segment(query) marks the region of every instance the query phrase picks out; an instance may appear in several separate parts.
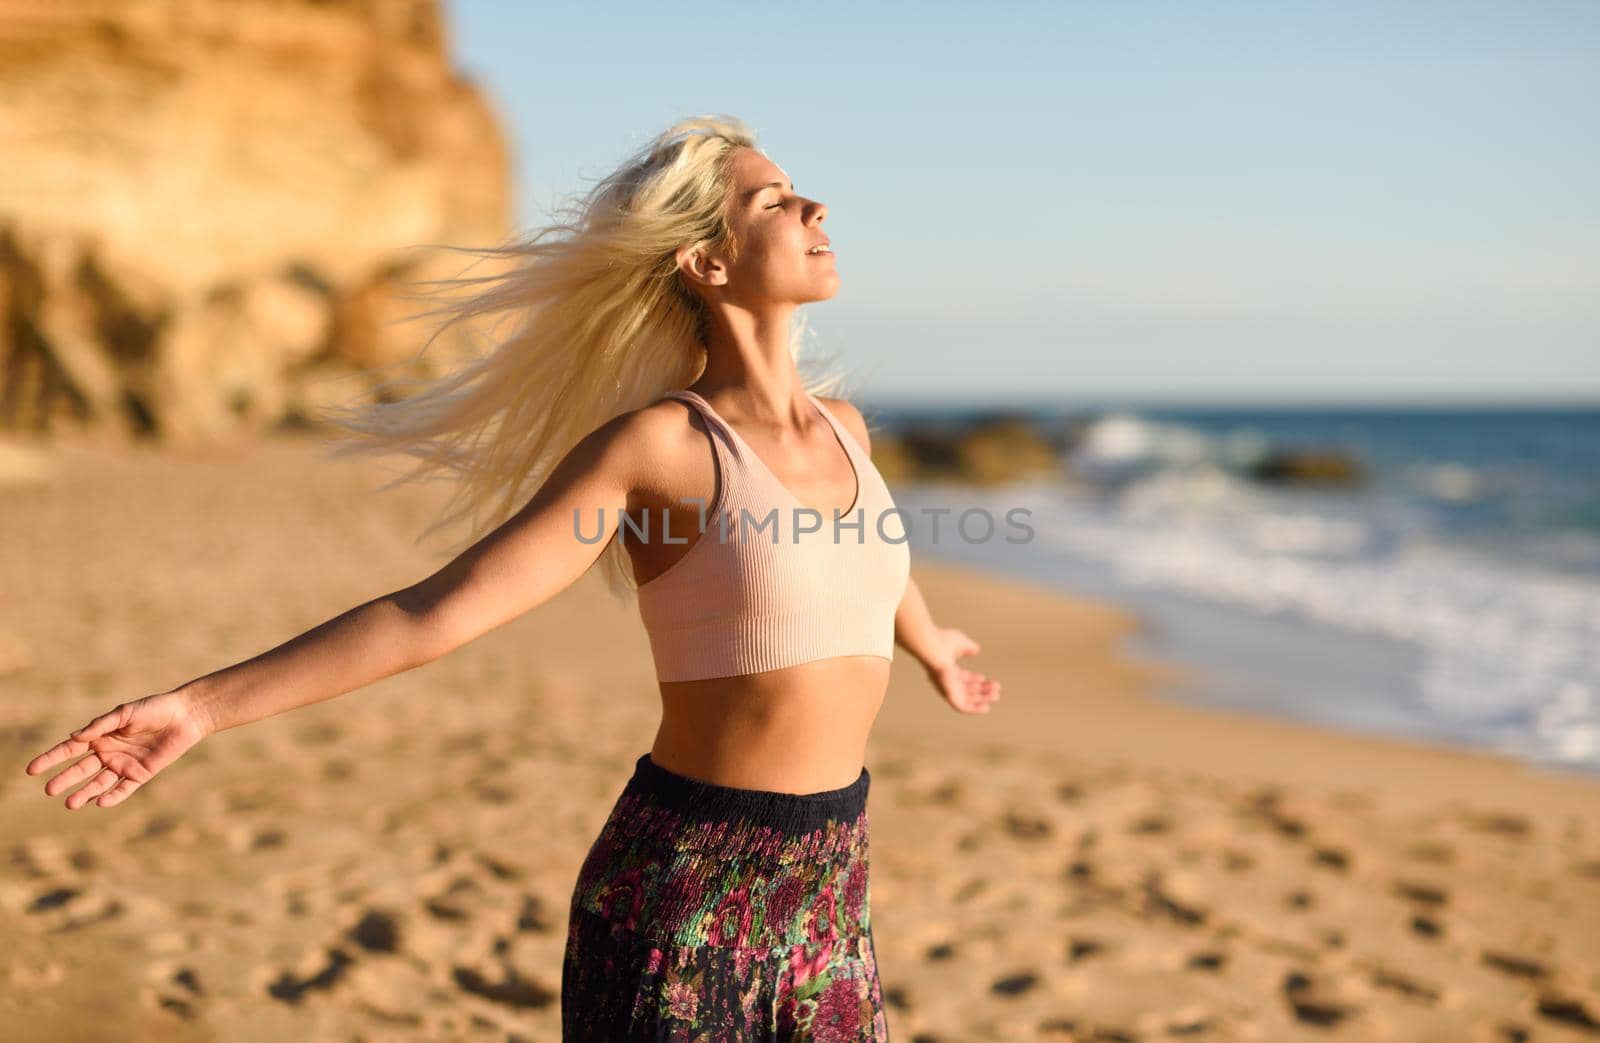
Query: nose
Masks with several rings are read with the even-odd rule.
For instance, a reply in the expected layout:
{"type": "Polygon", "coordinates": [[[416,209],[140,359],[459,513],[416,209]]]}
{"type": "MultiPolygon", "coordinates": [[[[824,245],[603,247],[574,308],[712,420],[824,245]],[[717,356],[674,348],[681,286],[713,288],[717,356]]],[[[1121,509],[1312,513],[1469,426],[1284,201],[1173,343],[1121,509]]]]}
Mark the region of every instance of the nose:
{"type": "Polygon", "coordinates": [[[811,204],[809,213],[813,224],[819,223],[827,216],[827,209],[826,205],[818,201],[811,201],[811,204]]]}

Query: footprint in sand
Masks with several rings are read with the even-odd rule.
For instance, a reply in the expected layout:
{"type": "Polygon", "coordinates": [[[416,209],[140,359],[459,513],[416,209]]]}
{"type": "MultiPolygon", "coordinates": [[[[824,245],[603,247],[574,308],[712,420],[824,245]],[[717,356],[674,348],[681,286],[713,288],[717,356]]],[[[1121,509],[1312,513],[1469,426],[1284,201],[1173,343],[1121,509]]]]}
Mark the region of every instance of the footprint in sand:
{"type": "Polygon", "coordinates": [[[1041,1038],[1049,1039],[1060,1038],[1076,1041],[1092,1041],[1096,1043],[1137,1043],[1142,1037],[1132,1030],[1080,1022],[1073,1018],[1055,1017],[1039,1022],[1035,1029],[1041,1038]]]}
{"type": "MultiPolygon", "coordinates": [[[[384,1024],[412,1028],[420,1027],[423,1023],[423,1019],[420,1015],[406,1011],[398,1011],[385,1009],[368,1000],[357,1000],[355,1005],[362,1013],[384,1024]]],[[[508,1039],[508,1043],[522,1038],[512,1034],[508,1039]]]]}
{"type": "Polygon", "coordinates": [[[488,747],[493,736],[489,731],[479,729],[448,733],[438,738],[435,748],[441,754],[447,755],[451,754],[480,752],[488,747]]]}
{"type": "Polygon", "coordinates": [[[957,850],[965,853],[981,850],[984,846],[985,832],[981,829],[961,833],[956,839],[955,846],[957,850]]]}
{"type": "Polygon", "coordinates": [[[67,887],[59,887],[48,890],[37,896],[32,903],[26,907],[25,912],[35,914],[62,907],[81,894],[78,889],[67,887]]]}
{"type": "Polygon", "coordinates": [[[1371,982],[1375,988],[1393,991],[1410,1000],[1416,1001],[1428,1006],[1434,1006],[1439,1002],[1442,992],[1440,988],[1394,970],[1380,966],[1370,969],[1371,982]]]}
{"type": "Polygon", "coordinates": [[[512,804],[522,799],[522,795],[494,780],[497,776],[486,778],[474,778],[467,781],[465,788],[474,798],[486,804],[495,805],[505,805],[512,804]]]}
{"type": "Polygon", "coordinates": [[[1224,849],[1222,853],[1222,868],[1229,873],[1238,873],[1247,871],[1255,867],[1257,863],[1255,856],[1248,852],[1232,849],[1224,849]]]}
{"type": "Polygon", "coordinates": [[[1163,915],[1185,926],[1199,926],[1207,920],[1208,912],[1194,903],[1181,899],[1173,893],[1160,874],[1152,872],[1145,878],[1143,890],[1143,911],[1147,916],[1163,915]]]}
{"type": "Polygon", "coordinates": [[[12,847],[9,859],[9,863],[16,871],[18,875],[34,878],[41,878],[49,876],[49,871],[39,863],[35,854],[26,844],[17,844],[12,847]]]}
{"type": "Polygon", "coordinates": [[[1582,1001],[1571,997],[1549,994],[1539,997],[1537,1011],[1542,1017],[1560,1024],[1585,1030],[1590,1033],[1600,1032],[1600,1021],[1589,1005],[1582,1001]]]}
{"type": "Polygon", "coordinates": [[[1361,1007],[1337,1001],[1325,984],[1315,981],[1308,974],[1292,970],[1285,978],[1281,989],[1296,1019],[1304,1023],[1327,1027],[1334,1026],[1351,1017],[1360,1013],[1361,1007]]]}
{"type": "Polygon", "coordinates": [[[536,895],[524,893],[522,897],[523,903],[516,922],[516,929],[520,931],[542,933],[549,933],[555,929],[554,921],[543,900],[536,895]]]}
{"type": "Polygon", "coordinates": [[[1540,961],[1494,950],[1486,950],[1481,953],[1481,962],[1486,966],[1503,974],[1524,979],[1540,979],[1548,976],[1548,968],[1540,961]]]}
{"type": "Polygon", "coordinates": [[[96,923],[114,919],[122,915],[125,908],[120,900],[69,886],[59,886],[46,889],[37,895],[22,911],[31,918],[29,924],[40,933],[57,933],[74,930],[96,923]]]}
{"type": "Polygon", "coordinates": [[[475,853],[475,860],[494,877],[501,880],[512,881],[523,879],[524,872],[521,868],[509,863],[503,862],[483,853],[475,853]]]}
{"type": "Polygon", "coordinates": [[[1018,973],[1001,977],[991,983],[990,990],[994,994],[1007,997],[1020,995],[1030,990],[1036,986],[1039,980],[1038,975],[1030,971],[1023,971],[1018,973]]]}
{"type": "Polygon", "coordinates": [[[400,925],[395,917],[381,910],[369,909],[347,933],[348,938],[367,952],[380,953],[393,953],[399,950],[400,925]]]}
{"type": "Polygon", "coordinates": [[[1466,811],[1461,813],[1460,820],[1471,829],[1481,832],[1519,838],[1530,836],[1533,832],[1533,825],[1528,819],[1515,814],[1499,812],[1482,812],[1466,811]]]}
{"type": "Polygon", "coordinates": [[[1424,915],[1415,915],[1410,922],[1412,932],[1424,938],[1435,939],[1442,937],[1444,933],[1444,927],[1439,921],[1424,915]]]}
{"type": "Polygon", "coordinates": [[[1404,848],[1403,854],[1411,860],[1434,864],[1452,864],[1455,860],[1455,851],[1451,846],[1443,843],[1430,841],[1423,841],[1411,844],[1404,848]]]}
{"type": "Polygon", "coordinates": [[[1191,1036],[1200,1036],[1208,1033],[1217,1026],[1217,1021],[1209,1015],[1203,1014],[1195,1014],[1176,1018],[1168,1023],[1165,1030],[1167,1035],[1180,1038],[1191,1036]]]}
{"type": "Polygon", "coordinates": [[[1096,939],[1084,938],[1072,938],[1068,939],[1067,958],[1068,964],[1074,964],[1093,956],[1103,953],[1107,950],[1106,944],[1096,939]]]}
{"type": "Polygon", "coordinates": [[[196,1015],[195,1007],[187,1000],[179,996],[170,994],[154,993],[149,997],[159,1008],[185,1020],[192,1020],[196,1015]]]}
{"type": "Polygon", "coordinates": [[[951,901],[957,904],[966,902],[987,890],[989,886],[988,881],[980,876],[969,879],[965,882],[952,894],[951,901]]]}
{"type": "Polygon", "coordinates": [[[224,796],[223,803],[226,811],[231,815],[274,808],[279,803],[280,797],[269,790],[265,784],[250,784],[231,791],[224,796]]]}
{"type": "Polygon", "coordinates": [[[907,758],[893,757],[882,757],[872,769],[873,777],[880,779],[900,779],[909,777],[917,767],[917,763],[913,760],[907,758]]]}
{"type": "Polygon", "coordinates": [[[354,959],[341,948],[328,949],[324,965],[303,977],[287,971],[281,971],[278,977],[266,985],[267,994],[274,998],[292,1005],[300,1004],[309,992],[330,990],[343,978],[354,959]]]}
{"type": "Polygon", "coordinates": [[[340,742],[345,736],[345,729],[340,725],[331,721],[319,721],[298,729],[293,733],[297,744],[312,745],[328,745],[340,742]]]}
{"type": "Polygon", "coordinates": [[[1061,782],[1056,788],[1057,798],[1064,803],[1073,804],[1080,802],[1086,794],[1085,788],[1074,782],[1061,782]]]}
{"type": "Polygon", "coordinates": [[[1023,812],[1009,811],[1003,815],[1001,822],[1003,830],[1010,836],[1029,841],[1048,838],[1054,832],[1051,822],[1043,816],[1023,812]]]}
{"type": "Polygon", "coordinates": [[[462,990],[516,1009],[534,1009],[547,1007],[557,999],[557,994],[539,983],[522,977],[507,963],[503,963],[501,978],[491,981],[473,968],[457,966],[452,969],[453,979],[462,990]]]}
{"type": "Polygon", "coordinates": [[[1312,860],[1314,864],[1344,873],[1350,868],[1351,860],[1349,854],[1341,849],[1326,847],[1318,847],[1313,850],[1312,860]]]}
{"type": "Polygon", "coordinates": [[[477,894],[482,888],[471,878],[465,875],[456,877],[442,893],[424,901],[423,908],[437,919],[449,921],[465,921],[471,916],[467,903],[467,896],[477,894]]]}
{"type": "Polygon", "coordinates": [[[196,972],[190,967],[180,964],[159,966],[154,969],[155,985],[146,992],[146,997],[159,1008],[186,1020],[194,1018],[199,1010],[196,1001],[204,997],[205,991],[196,972]]]}
{"type": "Polygon", "coordinates": [[[1160,814],[1147,814],[1136,819],[1126,827],[1125,832],[1132,835],[1163,835],[1171,830],[1171,820],[1160,814]]]}
{"type": "Polygon", "coordinates": [[[1395,880],[1393,886],[1394,894],[1413,902],[1433,906],[1445,906],[1448,901],[1448,892],[1432,885],[1402,880],[1395,880]]]}
{"type": "Polygon", "coordinates": [[[130,834],[128,840],[134,843],[162,838],[172,835],[182,827],[188,828],[176,814],[157,813],[144,819],[137,832],[130,834]]]}
{"type": "Polygon", "coordinates": [[[285,829],[274,826],[239,825],[227,829],[224,835],[225,842],[230,850],[243,853],[278,850],[286,847],[290,840],[290,835],[285,829]]]}
{"type": "Polygon", "coordinates": [[[957,776],[950,776],[925,785],[912,783],[900,787],[895,794],[895,798],[900,805],[908,807],[937,806],[955,806],[963,803],[966,793],[962,780],[957,776]]]}
{"type": "Polygon", "coordinates": [[[1237,809],[1242,815],[1262,821],[1285,838],[1293,840],[1301,839],[1308,835],[1309,829],[1304,821],[1284,811],[1279,805],[1281,794],[1269,790],[1254,795],[1242,806],[1237,809]]]}
{"type": "Polygon", "coordinates": [[[1576,863],[1571,869],[1574,874],[1584,878],[1600,879],[1600,859],[1576,863]]]}

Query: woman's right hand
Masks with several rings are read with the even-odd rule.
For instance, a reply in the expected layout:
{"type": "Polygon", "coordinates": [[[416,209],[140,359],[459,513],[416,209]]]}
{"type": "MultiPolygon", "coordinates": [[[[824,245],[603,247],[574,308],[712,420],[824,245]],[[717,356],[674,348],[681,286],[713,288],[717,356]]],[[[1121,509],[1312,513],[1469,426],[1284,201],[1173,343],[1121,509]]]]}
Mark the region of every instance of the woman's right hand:
{"type": "Polygon", "coordinates": [[[32,776],[84,754],[88,754],[45,783],[44,794],[52,797],[87,779],[88,783],[69,795],[63,804],[72,811],[97,798],[97,807],[111,807],[123,801],[143,784],[206,737],[213,730],[189,697],[175,690],[124,703],[89,722],[29,762],[24,771],[32,776]]]}

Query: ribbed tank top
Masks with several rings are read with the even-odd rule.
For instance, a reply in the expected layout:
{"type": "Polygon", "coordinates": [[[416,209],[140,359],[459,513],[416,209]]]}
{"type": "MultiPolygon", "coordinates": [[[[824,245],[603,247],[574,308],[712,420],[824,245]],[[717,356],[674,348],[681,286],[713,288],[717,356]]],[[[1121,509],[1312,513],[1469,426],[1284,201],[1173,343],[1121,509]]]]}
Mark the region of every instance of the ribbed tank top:
{"type": "MultiPolygon", "coordinates": [[[[831,657],[864,655],[893,659],[895,613],[909,581],[909,553],[904,522],[870,456],[814,395],[806,394],[845,450],[856,476],[857,497],[849,508],[823,511],[801,504],[700,394],[685,389],[667,393],[695,407],[706,420],[717,464],[717,480],[702,530],[668,533],[674,543],[694,542],[672,566],[637,588],[641,618],[648,635],[659,682],[697,680],[761,672],[831,657]]],[[[652,514],[649,539],[658,540],[662,513],[652,514]]]]}

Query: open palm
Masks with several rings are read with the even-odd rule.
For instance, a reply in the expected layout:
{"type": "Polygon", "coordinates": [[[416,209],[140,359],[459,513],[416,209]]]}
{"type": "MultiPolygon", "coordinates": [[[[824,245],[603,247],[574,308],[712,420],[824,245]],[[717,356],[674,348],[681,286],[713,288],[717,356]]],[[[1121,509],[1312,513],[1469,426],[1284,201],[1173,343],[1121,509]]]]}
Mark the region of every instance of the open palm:
{"type": "Polygon", "coordinates": [[[958,659],[981,651],[978,643],[956,628],[940,628],[938,635],[942,665],[927,668],[929,679],[951,707],[961,713],[986,713],[1000,696],[1001,686],[999,681],[959,664],[958,659]]]}
{"type": "Polygon", "coordinates": [[[99,797],[97,807],[111,807],[128,798],[135,790],[206,737],[209,731],[189,700],[173,691],[124,703],[99,716],[29,762],[24,771],[33,776],[87,753],[45,784],[44,793],[53,797],[87,779],[88,783],[69,795],[63,804],[72,811],[99,797]]]}

